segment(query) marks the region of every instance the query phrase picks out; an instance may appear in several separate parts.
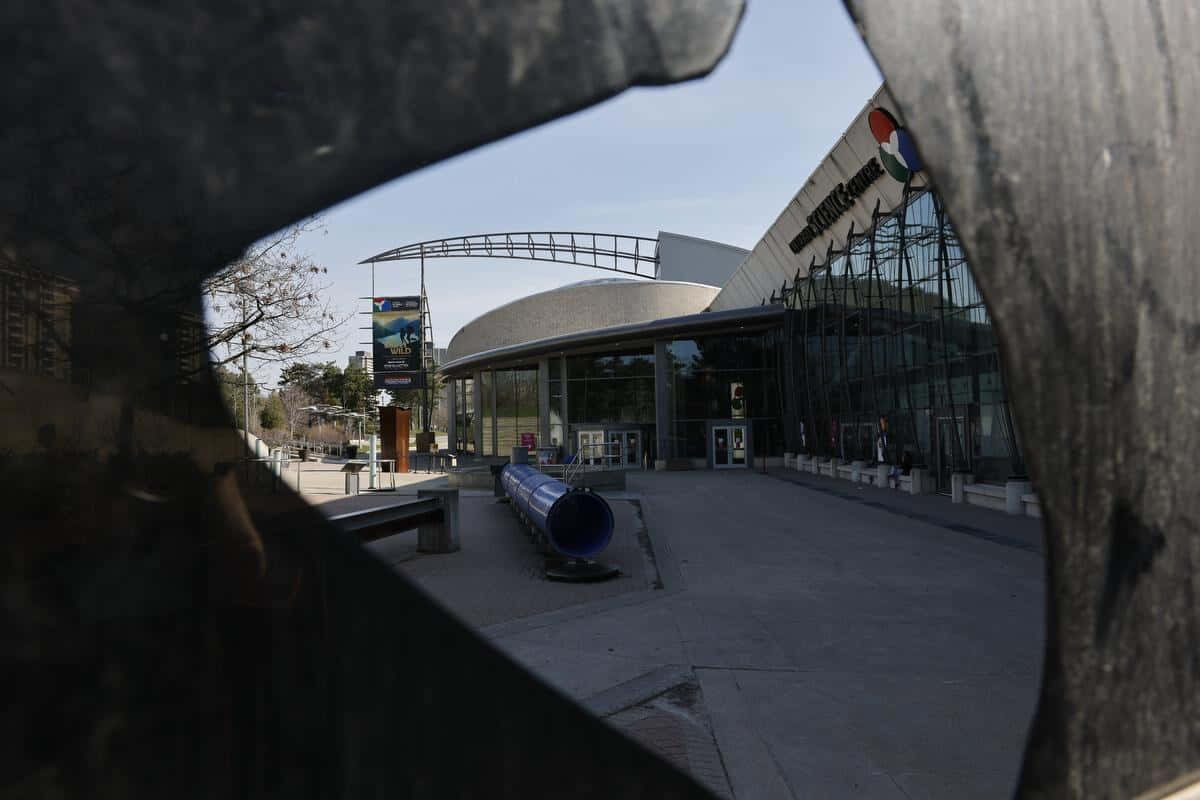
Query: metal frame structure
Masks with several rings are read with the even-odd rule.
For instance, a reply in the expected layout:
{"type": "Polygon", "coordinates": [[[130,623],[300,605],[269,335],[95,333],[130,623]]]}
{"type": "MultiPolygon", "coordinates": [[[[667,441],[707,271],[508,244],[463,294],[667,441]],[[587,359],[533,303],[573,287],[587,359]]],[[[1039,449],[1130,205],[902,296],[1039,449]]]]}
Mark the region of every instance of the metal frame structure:
{"type": "Polygon", "coordinates": [[[659,259],[659,243],[656,238],[593,232],[511,232],[478,234],[430,240],[406,245],[379,253],[361,261],[360,265],[397,261],[439,258],[492,258],[548,262],[590,267],[648,279],[657,279],[659,259]]]}
{"type": "Polygon", "coordinates": [[[791,407],[783,410],[790,449],[842,459],[874,460],[881,418],[887,419],[888,449],[895,458],[908,449],[916,465],[926,465],[936,447],[948,471],[978,471],[972,445],[983,404],[980,375],[996,376],[997,385],[985,391],[1008,460],[1005,469],[1011,475],[1024,474],[1024,464],[1013,428],[999,368],[999,358],[989,318],[957,238],[935,191],[905,187],[902,203],[895,210],[881,214],[877,203],[869,230],[849,233],[844,250],[830,248],[823,263],[814,263],[768,302],[785,304],[792,310],[783,328],[785,365],[780,375],[790,384],[791,407]]]}
{"type": "Polygon", "coordinates": [[[371,265],[372,298],[375,293],[375,266],[381,262],[420,261],[420,288],[423,347],[422,359],[423,409],[420,425],[425,432],[430,431],[432,391],[431,377],[436,367],[433,356],[433,334],[425,281],[425,263],[427,259],[462,258],[490,258],[547,262],[589,267],[652,280],[658,278],[659,244],[657,238],[590,232],[507,232],[469,235],[424,241],[401,246],[364,259],[358,265],[371,265]]]}

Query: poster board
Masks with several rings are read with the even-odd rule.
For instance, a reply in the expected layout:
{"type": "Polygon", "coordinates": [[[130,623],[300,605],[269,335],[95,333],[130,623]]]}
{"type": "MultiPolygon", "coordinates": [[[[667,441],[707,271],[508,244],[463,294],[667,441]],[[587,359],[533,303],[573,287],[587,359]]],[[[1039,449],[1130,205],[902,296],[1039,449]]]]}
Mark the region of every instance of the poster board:
{"type": "Polygon", "coordinates": [[[374,385],[377,389],[403,390],[424,388],[422,355],[423,351],[420,296],[406,296],[402,297],[374,297],[372,304],[372,346],[374,385]]]}

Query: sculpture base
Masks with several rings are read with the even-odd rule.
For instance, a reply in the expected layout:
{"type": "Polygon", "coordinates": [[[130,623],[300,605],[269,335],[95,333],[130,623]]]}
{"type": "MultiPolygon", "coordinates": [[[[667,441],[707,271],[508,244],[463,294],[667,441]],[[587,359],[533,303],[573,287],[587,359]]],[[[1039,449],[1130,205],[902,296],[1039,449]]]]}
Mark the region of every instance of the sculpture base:
{"type": "Polygon", "coordinates": [[[567,582],[595,582],[613,578],[620,574],[620,570],[617,566],[593,561],[589,559],[557,558],[548,558],[545,564],[545,575],[548,580],[567,582]]]}

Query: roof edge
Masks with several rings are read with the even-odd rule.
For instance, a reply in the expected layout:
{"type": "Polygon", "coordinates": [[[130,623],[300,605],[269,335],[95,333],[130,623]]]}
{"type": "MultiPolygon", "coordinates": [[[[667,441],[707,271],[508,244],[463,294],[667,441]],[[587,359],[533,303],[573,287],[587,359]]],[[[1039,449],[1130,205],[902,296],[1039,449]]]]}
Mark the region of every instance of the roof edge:
{"type": "Polygon", "coordinates": [[[776,304],[693,314],[641,323],[589,330],[481,351],[441,365],[440,370],[447,373],[495,360],[537,355],[586,344],[598,344],[625,339],[665,335],[689,330],[722,327],[739,322],[751,324],[763,324],[783,315],[786,310],[784,306],[776,304]]]}

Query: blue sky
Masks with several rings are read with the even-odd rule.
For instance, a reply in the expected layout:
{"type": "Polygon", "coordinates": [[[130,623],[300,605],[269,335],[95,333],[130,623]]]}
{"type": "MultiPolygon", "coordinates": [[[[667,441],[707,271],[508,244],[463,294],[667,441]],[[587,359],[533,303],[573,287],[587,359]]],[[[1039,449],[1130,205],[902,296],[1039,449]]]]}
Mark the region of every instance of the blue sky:
{"type": "MultiPolygon", "coordinates": [[[[483,147],[376,188],[325,211],[326,234],[307,236],[299,246],[329,269],[335,303],[347,311],[369,311],[370,271],[355,263],[378,252],[407,243],[457,235],[514,230],[577,230],[655,236],[660,229],[752,248],[881,82],[881,78],[840,3],[832,0],[751,0],[729,54],[708,78],[672,86],[634,89],[602,104],[483,147]]],[[[460,327],[491,308],[555,286],[611,275],[583,267],[503,260],[447,260],[427,262],[426,280],[436,344],[443,347],[460,327]]],[[[376,295],[417,294],[419,267],[411,261],[376,267],[376,295]]],[[[367,317],[356,315],[343,334],[340,350],[329,355],[344,367],[347,355],[365,348],[367,317]]]]}

